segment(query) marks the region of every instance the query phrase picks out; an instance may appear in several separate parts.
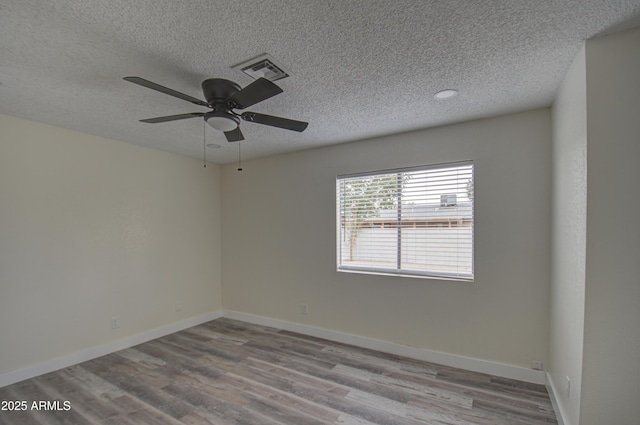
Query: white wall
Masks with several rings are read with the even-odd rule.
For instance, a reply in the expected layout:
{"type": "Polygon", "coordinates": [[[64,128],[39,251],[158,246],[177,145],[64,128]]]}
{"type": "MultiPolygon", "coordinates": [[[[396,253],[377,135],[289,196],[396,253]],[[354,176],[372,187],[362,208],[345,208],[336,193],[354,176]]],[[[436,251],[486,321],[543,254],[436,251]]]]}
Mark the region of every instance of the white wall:
{"type": "Polygon", "coordinates": [[[588,41],[586,45],[588,166],[586,276],[585,315],[581,416],[580,424],[637,424],[640,417],[640,290],[638,267],[640,256],[640,165],[640,44],[640,28],[631,31],[588,41]]]}
{"type": "Polygon", "coordinates": [[[225,309],[324,328],[401,344],[529,368],[532,360],[546,361],[548,334],[550,257],[551,130],[549,109],[523,113],[249,161],[239,173],[233,163],[223,167],[223,289],[225,309]],[[343,273],[336,272],[335,206],[335,177],[340,174],[469,159],[475,163],[475,283],[343,273]],[[300,303],[309,303],[310,315],[300,315],[300,303]]]}
{"type": "Polygon", "coordinates": [[[550,355],[550,379],[565,423],[586,425],[607,423],[636,424],[640,415],[638,400],[640,351],[640,280],[636,274],[640,250],[640,199],[638,195],[640,144],[640,83],[637,77],[640,73],[640,28],[587,41],[562,84],[552,109],[553,123],[553,202],[550,355]],[[571,392],[567,395],[566,376],[571,378],[571,392]]]}
{"type": "Polygon", "coordinates": [[[553,172],[552,256],[549,367],[551,384],[567,425],[579,424],[581,392],[585,288],[587,181],[587,126],[585,52],[584,47],[575,59],[559,90],[552,108],[553,138],[553,172]],[[571,393],[567,393],[566,376],[571,379],[571,393]]]}
{"type": "Polygon", "coordinates": [[[199,161],[15,118],[0,115],[0,373],[12,371],[192,317],[221,309],[221,246],[220,167],[211,164],[205,169],[199,161]],[[111,316],[120,316],[120,329],[110,330],[111,316]],[[175,302],[181,303],[182,311],[176,311],[175,302]]]}

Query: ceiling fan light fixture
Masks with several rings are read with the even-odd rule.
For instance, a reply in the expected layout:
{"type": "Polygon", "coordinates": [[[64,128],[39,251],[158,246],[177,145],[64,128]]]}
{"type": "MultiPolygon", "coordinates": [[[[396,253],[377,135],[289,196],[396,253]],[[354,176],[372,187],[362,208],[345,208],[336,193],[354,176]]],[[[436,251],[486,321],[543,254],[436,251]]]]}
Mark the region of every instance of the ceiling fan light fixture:
{"type": "Polygon", "coordinates": [[[225,111],[213,111],[205,114],[204,118],[207,123],[212,127],[218,130],[225,132],[231,131],[237,128],[241,120],[236,116],[225,111]]]}

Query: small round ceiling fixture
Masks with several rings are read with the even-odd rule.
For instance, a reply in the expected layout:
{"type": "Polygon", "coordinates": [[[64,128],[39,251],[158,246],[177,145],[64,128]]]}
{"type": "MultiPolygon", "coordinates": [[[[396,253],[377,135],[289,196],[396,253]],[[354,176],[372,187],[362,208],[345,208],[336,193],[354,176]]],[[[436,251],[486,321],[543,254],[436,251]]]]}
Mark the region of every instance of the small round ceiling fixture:
{"type": "Polygon", "coordinates": [[[216,144],[212,143],[208,144],[205,145],[209,148],[216,149],[221,148],[221,145],[216,144]]]}
{"type": "Polygon", "coordinates": [[[434,96],[437,100],[442,100],[450,98],[456,96],[458,92],[454,89],[447,89],[437,92],[434,96]]]}

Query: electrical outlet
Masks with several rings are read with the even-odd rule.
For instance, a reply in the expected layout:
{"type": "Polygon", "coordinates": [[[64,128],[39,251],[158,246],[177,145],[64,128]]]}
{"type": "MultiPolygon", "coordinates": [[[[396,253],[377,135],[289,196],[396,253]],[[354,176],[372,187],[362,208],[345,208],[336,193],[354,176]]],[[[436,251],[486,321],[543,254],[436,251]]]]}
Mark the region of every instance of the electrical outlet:
{"type": "Polygon", "coordinates": [[[571,385],[571,381],[569,377],[567,375],[566,377],[566,392],[567,398],[570,398],[571,385]]]}
{"type": "Polygon", "coordinates": [[[304,302],[301,306],[301,314],[306,315],[310,314],[309,313],[309,305],[305,303],[304,302]]]}
{"type": "Polygon", "coordinates": [[[113,316],[111,320],[111,329],[114,330],[119,328],[119,316],[113,316]]]}
{"type": "Polygon", "coordinates": [[[532,369],[537,370],[543,370],[543,363],[542,361],[534,360],[532,362],[532,369]]]}

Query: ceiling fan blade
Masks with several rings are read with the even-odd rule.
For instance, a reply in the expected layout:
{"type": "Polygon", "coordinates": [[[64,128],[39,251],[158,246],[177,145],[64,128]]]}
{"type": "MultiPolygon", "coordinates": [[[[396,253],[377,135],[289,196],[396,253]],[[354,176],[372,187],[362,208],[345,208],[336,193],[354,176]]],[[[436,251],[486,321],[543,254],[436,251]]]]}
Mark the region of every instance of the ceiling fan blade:
{"type": "Polygon", "coordinates": [[[204,113],[199,113],[193,112],[195,113],[189,113],[160,117],[141,120],[139,122],[150,123],[160,123],[165,122],[185,119],[204,116],[204,113]]]}
{"type": "Polygon", "coordinates": [[[244,120],[247,121],[289,130],[300,132],[304,131],[307,127],[309,123],[305,122],[299,121],[273,116],[252,112],[246,112],[241,115],[244,120]]]}
{"type": "Polygon", "coordinates": [[[243,135],[239,127],[236,127],[236,129],[230,131],[224,132],[225,136],[226,137],[228,142],[237,142],[245,139],[244,138],[243,135]]]}
{"type": "Polygon", "coordinates": [[[196,98],[174,90],[160,85],[144,79],[139,77],[131,76],[133,77],[124,77],[123,79],[130,82],[137,84],[150,89],[155,90],[168,95],[202,106],[209,106],[206,102],[196,98]]]}
{"type": "Polygon", "coordinates": [[[263,101],[278,94],[284,92],[281,88],[269,80],[261,77],[231,96],[228,100],[234,104],[234,109],[243,109],[263,101]]]}

